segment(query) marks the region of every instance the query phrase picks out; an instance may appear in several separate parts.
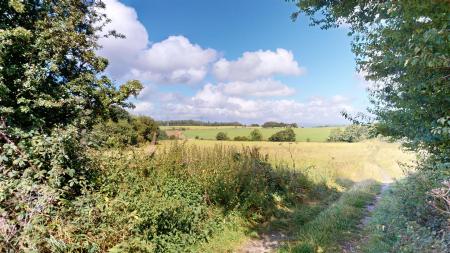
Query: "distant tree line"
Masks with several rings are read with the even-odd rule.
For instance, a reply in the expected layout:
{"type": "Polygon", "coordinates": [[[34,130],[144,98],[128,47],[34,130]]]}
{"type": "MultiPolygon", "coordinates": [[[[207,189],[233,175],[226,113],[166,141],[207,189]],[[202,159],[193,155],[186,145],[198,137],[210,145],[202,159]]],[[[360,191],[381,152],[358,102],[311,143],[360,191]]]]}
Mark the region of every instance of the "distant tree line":
{"type": "Polygon", "coordinates": [[[281,122],[267,121],[269,122],[265,122],[262,126],[264,128],[268,128],[281,127],[285,127],[298,128],[298,125],[295,123],[285,123],[281,122]]]}
{"type": "Polygon", "coordinates": [[[170,120],[166,121],[157,121],[158,124],[162,126],[245,126],[239,122],[212,122],[206,121],[208,122],[203,121],[191,120],[170,120]]]}

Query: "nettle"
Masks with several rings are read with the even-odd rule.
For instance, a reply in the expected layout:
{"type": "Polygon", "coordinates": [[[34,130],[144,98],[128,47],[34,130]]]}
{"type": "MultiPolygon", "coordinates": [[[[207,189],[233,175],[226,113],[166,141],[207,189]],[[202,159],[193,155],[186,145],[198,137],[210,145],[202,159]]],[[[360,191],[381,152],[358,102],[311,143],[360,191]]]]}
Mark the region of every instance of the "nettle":
{"type": "MultiPolygon", "coordinates": [[[[102,74],[107,66],[107,60],[96,55],[95,50],[99,48],[97,41],[104,25],[109,20],[97,10],[105,7],[101,1],[44,0],[40,1],[28,0],[22,1],[10,0],[0,2],[0,173],[0,245],[6,245],[5,249],[33,249],[34,245],[25,239],[36,226],[37,222],[45,222],[44,214],[48,214],[54,206],[63,204],[65,199],[70,199],[80,194],[90,185],[95,172],[94,167],[85,156],[86,146],[85,137],[95,122],[100,118],[108,118],[111,106],[127,107],[132,105],[125,101],[131,95],[136,95],[142,87],[138,81],[130,81],[118,87],[102,74]]],[[[108,32],[108,36],[119,36],[114,32],[108,32]]]]}

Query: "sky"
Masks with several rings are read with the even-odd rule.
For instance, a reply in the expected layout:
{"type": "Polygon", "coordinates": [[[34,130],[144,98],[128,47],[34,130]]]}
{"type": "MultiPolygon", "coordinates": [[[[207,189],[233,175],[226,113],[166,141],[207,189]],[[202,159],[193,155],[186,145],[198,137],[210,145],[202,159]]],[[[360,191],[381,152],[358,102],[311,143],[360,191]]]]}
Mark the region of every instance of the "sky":
{"type": "Polygon", "coordinates": [[[324,31],[317,27],[310,27],[307,17],[301,17],[294,23],[289,16],[296,10],[294,4],[280,0],[170,0],[104,0],[106,7],[104,11],[111,20],[104,30],[115,30],[127,37],[123,39],[103,38],[98,41],[102,47],[98,53],[110,60],[106,73],[119,84],[131,79],[140,80],[145,87],[137,97],[130,100],[136,105],[130,112],[140,115],[147,115],[159,120],[190,119],[208,121],[238,121],[245,124],[272,121],[294,122],[304,126],[344,124],[348,123],[341,115],[342,110],[352,113],[364,111],[368,104],[366,88],[370,84],[365,81],[362,74],[356,72],[354,56],[350,46],[351,39],[345,26],[324,31]]]}

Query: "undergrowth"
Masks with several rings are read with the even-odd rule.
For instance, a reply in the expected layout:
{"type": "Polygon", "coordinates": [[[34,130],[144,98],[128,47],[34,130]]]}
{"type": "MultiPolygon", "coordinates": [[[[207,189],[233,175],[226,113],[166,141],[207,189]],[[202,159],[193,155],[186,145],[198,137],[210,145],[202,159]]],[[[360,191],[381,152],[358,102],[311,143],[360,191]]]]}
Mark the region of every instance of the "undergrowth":
{"type": "Polygon", "coordinates": [[[339,246],[342,241],[348,238],[352,231],[356,229],[366,211],[366,207],[373,199],[380,189],[379,184],[373,181],[365,181],[355,185],[341,196],[336,202],[321,212],[312,220],[306,223],[297,231],[298,235],[297,240],[292,242],[280,249],[280,252],[312,253],[319,252],[340,252],[339,246]]]}
{"type": "Polygon", "coordinates": [[[39,223],[39,218],[33,225],[33,234],[26,239],[34,241],[29,245],[37,245],[33,250],[40,252],[184,252],[195,251],[197,244],[205,244],[215,235],[229,228],[231,219],[240,220],[249,225],[263,223],[278,215],[280,209],[295,205],[300,205],[314,195],[319,196],[318,191],[329,191],[325,186],[318,187],[300,172],[279,168],[273,168],[256,148],[237,148],[218,146],[208,149],[185,145],[175,141],[171,146],[158,151],[154,157],[145,154],[145,151],[139,149],[92,151],[91,156],[100,170],[95,189],[71,201],[61,201],[60,207],[52,213],[50,223],[39,223]]]}
{"type": "Polygon", "coordinates": [[[369,235],[368,240],[363,249],[366,252],[376,253],[381,252],[449,252],[450,248],[450,215],[440,212],[431,206],[429,193],[431,189],[438,187],[445,178],[449,178],[448,172],[440,171],[422,171],[411,175],[403,180],[396,183],[383,197],[379,203],[373,214],[373,218],[367,230],[369,235]]]}

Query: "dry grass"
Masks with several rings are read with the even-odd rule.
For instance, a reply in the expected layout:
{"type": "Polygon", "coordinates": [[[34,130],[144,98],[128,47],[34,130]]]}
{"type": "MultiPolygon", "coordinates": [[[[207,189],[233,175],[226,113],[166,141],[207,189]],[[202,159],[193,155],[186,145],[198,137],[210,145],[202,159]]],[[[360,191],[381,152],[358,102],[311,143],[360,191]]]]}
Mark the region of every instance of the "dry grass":
{"type": "MultiPolygon", "coordinates": [[[[402,151],[399,144],[393,143],[389,143],[378,140],[373,140],[356,143],[309,143],[305,142],[289,143],[259,142],[214,141],[200,140],[188,140],[187,143],[206,148],[216,145],[235,146],[254,146],[259,147],[261,152],[269,156],[269,161],[274,165],[284,164],[296,169],[307,171],[310,176],[317,181],[330,179],[335,180],[340,179],[351,180],[357,182],[372,179],[381,182],[388,182],[403,177],[404,174],[398,162],[405,163],[414,161],[414,154],[402,151]]],[[[166,145],[168,141],[162,143],[166,145]]]]}

